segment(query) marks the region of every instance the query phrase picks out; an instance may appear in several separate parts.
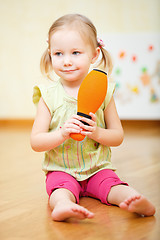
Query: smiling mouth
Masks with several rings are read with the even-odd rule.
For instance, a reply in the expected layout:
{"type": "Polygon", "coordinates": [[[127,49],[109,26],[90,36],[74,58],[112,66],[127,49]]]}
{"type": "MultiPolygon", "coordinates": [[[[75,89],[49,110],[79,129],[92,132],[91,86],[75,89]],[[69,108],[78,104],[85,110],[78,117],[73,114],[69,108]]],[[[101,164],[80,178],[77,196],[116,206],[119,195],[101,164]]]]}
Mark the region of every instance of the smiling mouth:
{"type": "Polygon", "coordinates": [[[76,71],[76,69],[74,70],[63,70],[64,73],[71,73],[75,71],[76,71]]]}

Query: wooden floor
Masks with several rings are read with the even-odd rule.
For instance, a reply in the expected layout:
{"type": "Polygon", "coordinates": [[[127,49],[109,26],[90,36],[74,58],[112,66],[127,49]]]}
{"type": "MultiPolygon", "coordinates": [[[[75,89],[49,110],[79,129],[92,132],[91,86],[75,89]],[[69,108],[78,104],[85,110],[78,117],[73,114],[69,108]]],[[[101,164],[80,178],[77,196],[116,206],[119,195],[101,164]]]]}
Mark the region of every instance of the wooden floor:
{"type": "Polygon", "coordinates": [[[129,213],[114,206],[107,206],[94,199],[88,198],[82,198],[79,203],[95,213],[95,218],[91,220],[78,221],[72,220],[62,223],[52,221],[50,217],[50,210],[48,206],[48,198],[45,189],[45,177],[43,172],[41,171],[42,153],[36,153],[31,150],[29,141],[31,126],[30,122],[16,122],[1,121],[0,124],[0,240],[37,240],[47,240],[51,239],[56,240],[70,240],[74,239],[79,240],[139,240],[156,240],[160,239],[160,149],[160,122],[123,122],[125,133],[125,140],[121,146],[112,149],[113,155],[112,159],[115,166],[118,168],[117,173],[121,178],[149,198],[156,207],[157,211],[154,217],[144,218],[132,213],[129,213]]]}

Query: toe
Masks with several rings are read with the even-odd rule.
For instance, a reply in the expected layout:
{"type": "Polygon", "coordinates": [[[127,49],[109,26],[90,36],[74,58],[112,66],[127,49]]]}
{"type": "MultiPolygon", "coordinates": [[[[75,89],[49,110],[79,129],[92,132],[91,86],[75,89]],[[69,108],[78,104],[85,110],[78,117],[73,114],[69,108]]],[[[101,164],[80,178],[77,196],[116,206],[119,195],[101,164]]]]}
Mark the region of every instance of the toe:
{"type": "Polygon", "coordinates": [[[121,202],[123,203],[120,203],[119,207],[123,209],[128,209],[128,205],[124,202],[121,202]]]}

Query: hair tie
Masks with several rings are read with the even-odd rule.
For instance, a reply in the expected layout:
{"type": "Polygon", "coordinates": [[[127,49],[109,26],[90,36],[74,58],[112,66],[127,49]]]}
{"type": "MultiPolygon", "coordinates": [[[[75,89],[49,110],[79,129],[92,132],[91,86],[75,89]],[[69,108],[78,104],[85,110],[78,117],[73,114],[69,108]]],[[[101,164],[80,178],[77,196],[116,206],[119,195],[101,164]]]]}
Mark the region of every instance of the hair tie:
{"type": "Polygon", "coordinates": [[[97,39],[98,45],[100,48],[105,47],[105,45],[102,39],[98,38],[97,39]]]}

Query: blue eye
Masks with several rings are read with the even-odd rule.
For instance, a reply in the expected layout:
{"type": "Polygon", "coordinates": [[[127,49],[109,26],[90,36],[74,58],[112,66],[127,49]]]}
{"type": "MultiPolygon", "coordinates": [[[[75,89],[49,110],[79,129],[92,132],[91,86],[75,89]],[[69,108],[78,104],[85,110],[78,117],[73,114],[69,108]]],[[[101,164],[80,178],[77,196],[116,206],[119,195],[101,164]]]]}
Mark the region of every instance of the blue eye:
{"type": "Polygon", "coordinates": [[[75,51],[74,50],[73,55],[79,55],[80,53],[81,52],[75,51]]]}
{"type": "Polygon", "coordinates": [[[62,56],[62,53],[60,52],[56,52],[55,55],[58,56],[62,56]]]}

